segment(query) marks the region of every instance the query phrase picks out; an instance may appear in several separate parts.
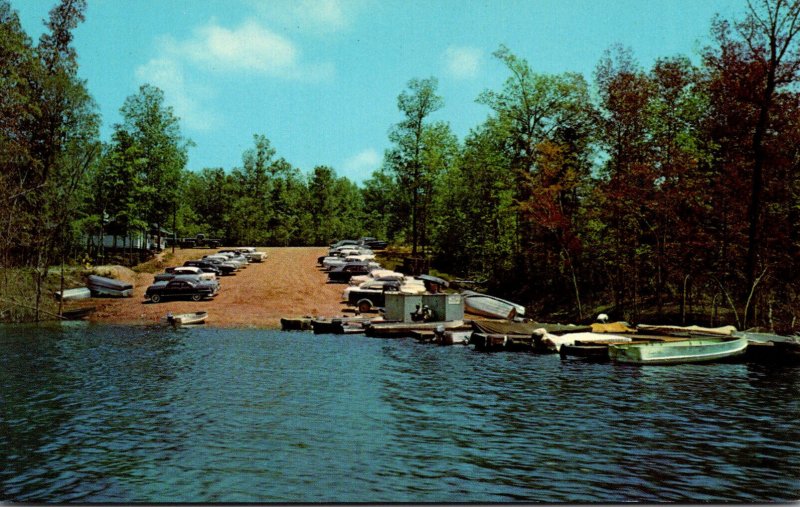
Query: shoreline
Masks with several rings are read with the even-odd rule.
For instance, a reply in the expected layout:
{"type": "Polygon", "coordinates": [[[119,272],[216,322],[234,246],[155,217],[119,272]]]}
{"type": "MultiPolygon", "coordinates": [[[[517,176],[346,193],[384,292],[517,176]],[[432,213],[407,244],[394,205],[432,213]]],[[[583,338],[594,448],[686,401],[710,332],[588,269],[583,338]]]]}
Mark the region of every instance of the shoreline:
{"type": "Polygon", "coordinates": [[[182,265],[185,260],[196,259],[220,249],[176,249],[173,256],[171,250],[163,252],[163,258],[147,262],[156,268],[155,272],[134,272],[134,292],[132,297],[126,298],[99,297],[64,305],[66,310],[93,306],[96,310],[84,320],[93,323],[108,323],[129,326],[135,326],[163,324],[163,319],[169,311],[174,314],[207,310],[209,317],[204,327],[281,330],[281,317],[298,317],[302,316],[333,317],[346,313],[340,296],[346,284],[327,284],[327,275],[317,267],[317,258],[327,253],[327,247],[265,247],[257,249],[268,254],[262,263],[251,263],[233,275],[219,277],[221,291],[213,299],[196,302],[185,300],[171,300],[152,304],[143,298],[147,287],[153,283],[154,275],[167,267],[182,265]]]}

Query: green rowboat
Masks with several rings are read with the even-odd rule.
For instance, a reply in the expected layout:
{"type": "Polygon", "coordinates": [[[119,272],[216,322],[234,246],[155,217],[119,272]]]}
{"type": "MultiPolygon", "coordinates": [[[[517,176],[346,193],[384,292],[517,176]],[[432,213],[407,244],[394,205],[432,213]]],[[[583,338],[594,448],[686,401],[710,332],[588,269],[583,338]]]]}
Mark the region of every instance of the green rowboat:
{"type": "Polygon", "coordinates": [[[744,354],[747,347],[747,339],[743,337],[705,337],[682,340],[644,343],[627,343],[609,345],[608,351],[611,361],[620,363],[633,364],[650,364],[659,365],[710,362],[718,361],[744,354]]]}

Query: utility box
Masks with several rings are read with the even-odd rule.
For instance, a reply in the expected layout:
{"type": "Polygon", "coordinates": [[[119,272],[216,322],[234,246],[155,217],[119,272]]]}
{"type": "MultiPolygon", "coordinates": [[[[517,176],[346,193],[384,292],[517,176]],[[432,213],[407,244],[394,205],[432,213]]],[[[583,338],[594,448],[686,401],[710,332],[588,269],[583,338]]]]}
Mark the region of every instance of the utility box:
{"type": "Polygon", "coordinates": [[[413,321],[411,315],[416,309],[417,305],[422,306],[422,295],[414,294],[407,294],[396,292],[386,292],[385,297],[384,318],[388,321],[394,321],[407,323],[413,321]]]}
{"type": "Polygon", "coordinates": [[[459,320],[463,319],[464,313],[463,297],[459,294],[407,294],[386,292],[385,297],[385,313],[384,318],[388,321],[394,321],[406,323],[414,322],[411,315],[417,310],[417,304],[421,307],[427,305],[430,309],[433,316],[432,320],[437,322],[459,320]]]}
{"type": "Polygon", "coordinates": [[[462,320],[464,316],[464,304],[462,294],[422,294],[422,304],[427,306],[431,309],[435,322],[446,321],[462,320]]]}

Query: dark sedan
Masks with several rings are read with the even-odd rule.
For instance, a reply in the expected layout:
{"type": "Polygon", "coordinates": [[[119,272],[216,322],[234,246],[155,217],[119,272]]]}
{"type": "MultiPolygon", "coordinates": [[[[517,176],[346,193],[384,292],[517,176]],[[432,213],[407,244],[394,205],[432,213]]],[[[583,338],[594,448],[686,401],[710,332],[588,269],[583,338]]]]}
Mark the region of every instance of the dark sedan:
{"type": "Polygon", "coordinates": [[[148,287],[144,297],[154,303],[158,303],[163,299],[190,299],[194,301],[199,301],[205,298],[216,296],[219,286],[217,283],[213,283],[196,279],[193,280],[181,277],[180,279],[175,279],[168,281],[159,281],[148,287]]]}

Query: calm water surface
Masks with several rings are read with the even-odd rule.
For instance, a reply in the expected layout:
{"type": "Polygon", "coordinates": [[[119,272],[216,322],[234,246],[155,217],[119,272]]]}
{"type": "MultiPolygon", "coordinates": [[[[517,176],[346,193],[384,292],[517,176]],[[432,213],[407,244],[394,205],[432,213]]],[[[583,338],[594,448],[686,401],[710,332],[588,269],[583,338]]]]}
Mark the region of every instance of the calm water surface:
{"type": "Polygon", "coordinates": [[[744,364],[660,367],[629,367],[561,361],[559,357],[511,353],[479,353],[468,347],[435,347],[408,339],[394,340],[256,330],[130,328],[80,325],[60,327],[2,327],[0,337],[0,500],[16,502],[509,502],[785,502],[800,499],[800,370],[744,364]]]}

